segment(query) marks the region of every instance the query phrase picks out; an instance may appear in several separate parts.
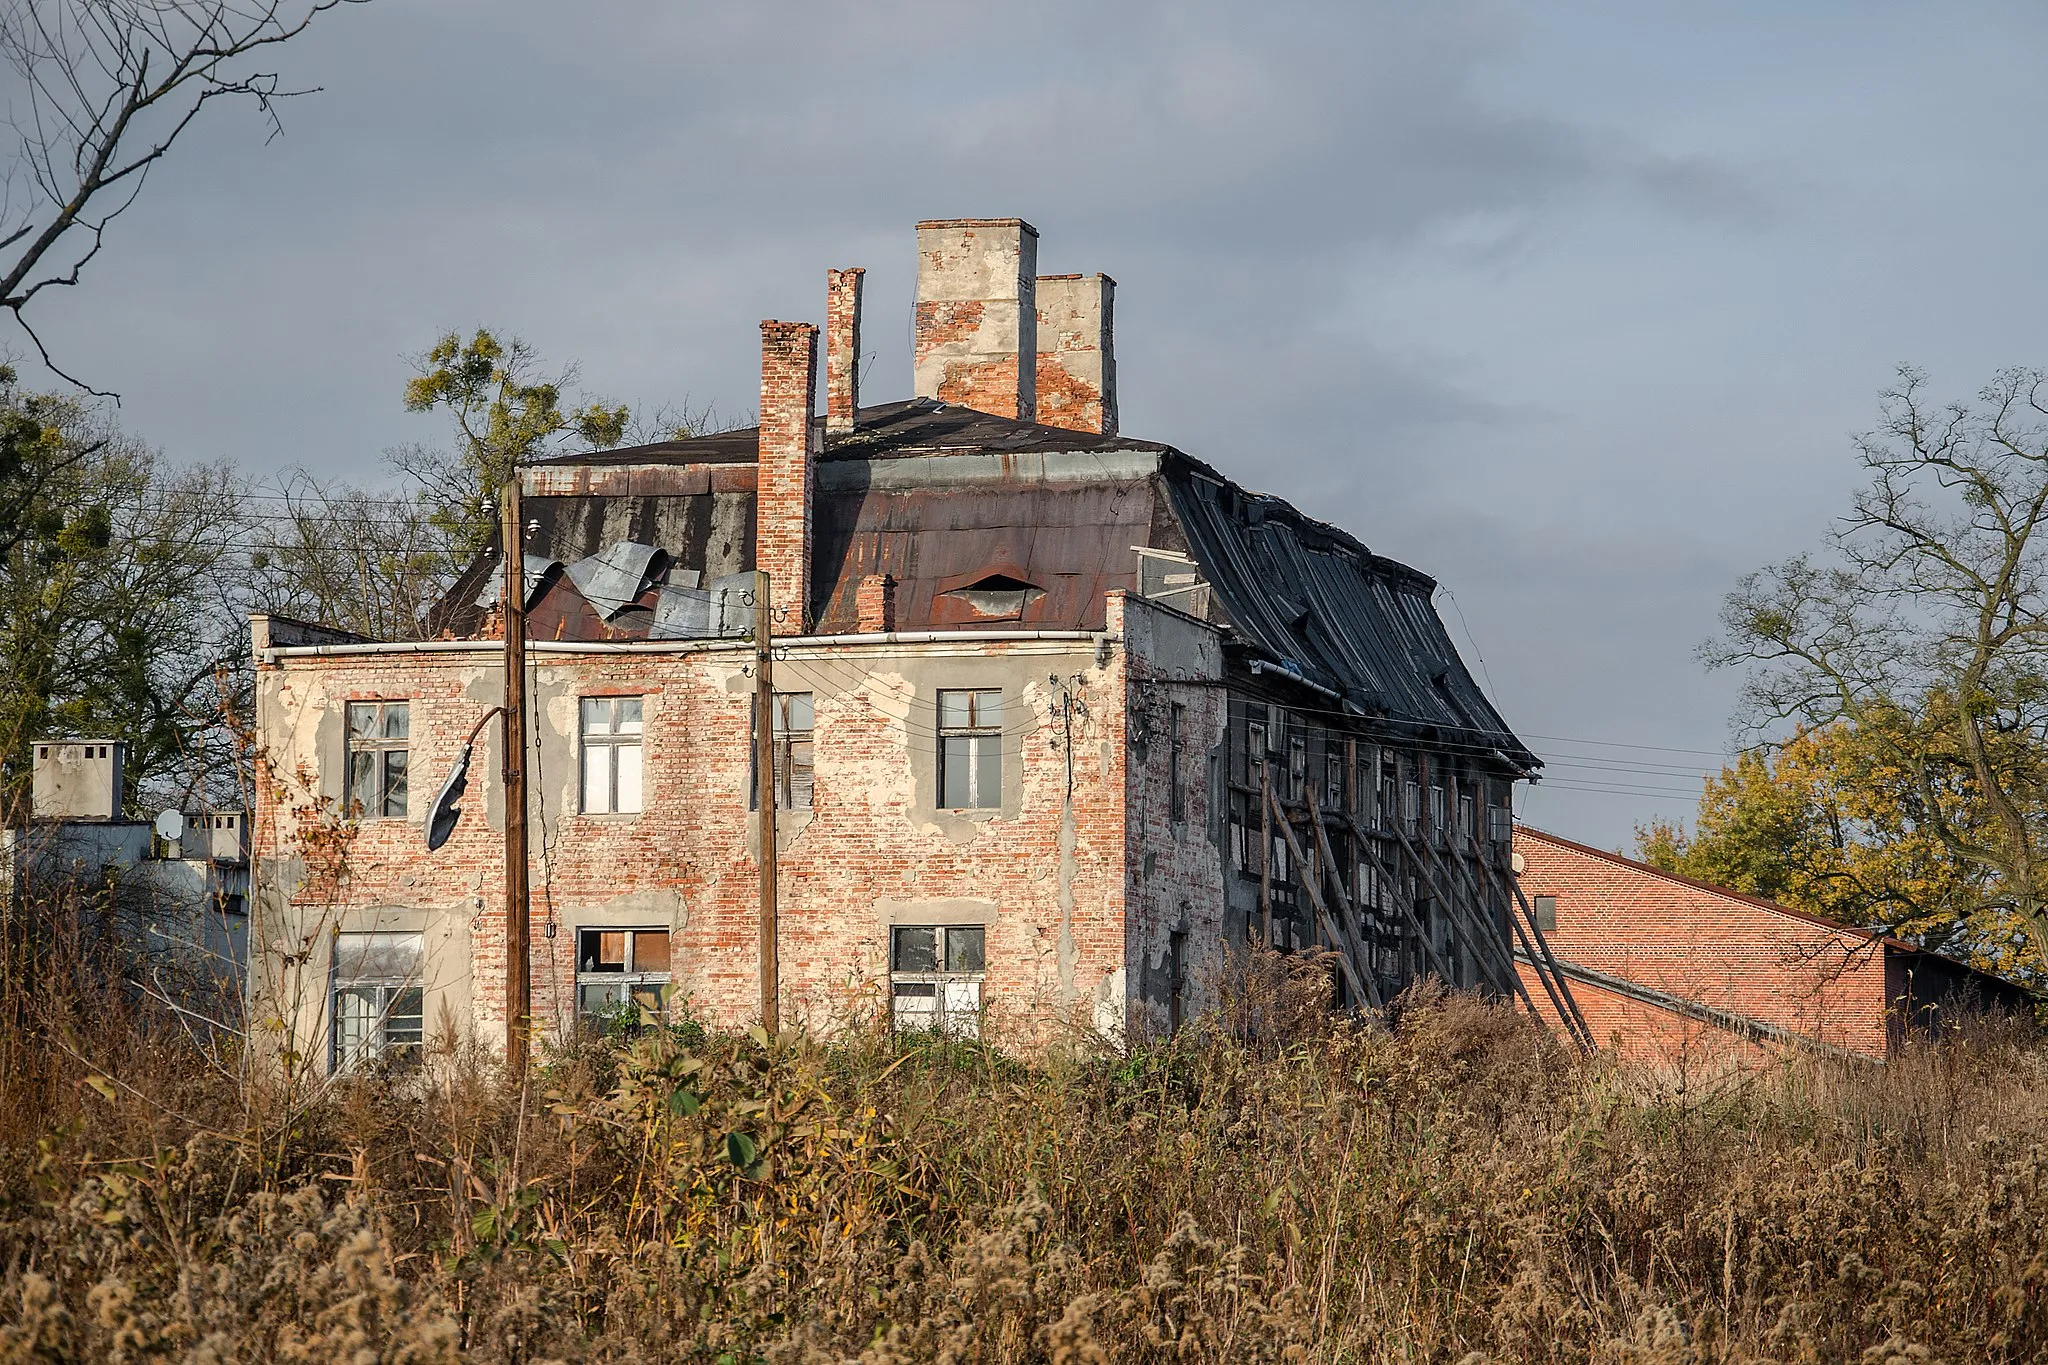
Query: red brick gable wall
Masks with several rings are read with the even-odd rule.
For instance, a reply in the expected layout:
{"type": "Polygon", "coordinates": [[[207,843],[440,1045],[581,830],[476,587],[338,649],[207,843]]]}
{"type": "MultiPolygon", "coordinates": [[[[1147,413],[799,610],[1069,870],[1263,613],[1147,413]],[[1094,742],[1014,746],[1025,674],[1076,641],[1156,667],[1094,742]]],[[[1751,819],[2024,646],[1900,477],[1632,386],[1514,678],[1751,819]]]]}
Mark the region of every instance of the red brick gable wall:
{"type": "MultiPolygon", "coordinates": [[[[1566,961],[1872,1057],[1884,1058],[1888,1047],[1884,946],[1863,933],[1819,923],[1742,898],[1666,876],[1648,868],[1518,826],[1514,846],[1525,862],[1521,881],[1527,896],[1555,895],[1557,927],[1549,936],[1554,953],[1566,961]]],[[[1573,983],[1597,1040],[1606,1045],[1618,1031],[1625,1054],[1665,1053],[1707,1026],[1573,983]]]]}

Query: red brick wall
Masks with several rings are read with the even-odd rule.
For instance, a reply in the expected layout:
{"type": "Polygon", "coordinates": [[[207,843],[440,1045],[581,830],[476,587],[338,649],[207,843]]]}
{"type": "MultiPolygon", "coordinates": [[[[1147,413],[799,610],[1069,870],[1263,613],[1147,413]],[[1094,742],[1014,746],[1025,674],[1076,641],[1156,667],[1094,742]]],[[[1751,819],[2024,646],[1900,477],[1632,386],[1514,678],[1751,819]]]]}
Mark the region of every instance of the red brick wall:
{"type": "MultiPolygon", "coordinates": [[[[1754,1065],[1773,1057],[1770,1049],[1715,1025],[1579,981],[1570,982],[1573,998],[1599,1046],[1612,1049],[1631,1061],[1668,1065],[1717,1067],[1729,1064],[1754,1065]]],[[[1518,972],[1541,1017],[1559,1032],[1564,1031],[1541,982],[1526,963],[1517,962],[1518,972]]]]}
{"type": "Polygon", "coordinates": [[[803,634],[809,622],[807,604],[813,536],[811,513],[814,458],[812,419],[815,405],[817,328],[807,323],[763,321],[757,513],[758,566],[770,574],[772,599],[784,633],[803,634]]]}
{"type": "MultiPolygon", "coordinates": [[[[895,646],[799,646],[776,664],[777,690],[811,690],[816,710],[814,809],[781,813],[781,927],[785,1017],[832,1023],[856,1006],[885,1006],[887,925],[894,906],[928,914],[986,914],[990,1026],[1012,1040],[1045,1040],[1073,1021],[1124,1022],[1127,730],[1124,656],[1086,639],[895,646]],[[1000,686],[1005,698],[1005,800],[1000,812],[969,817],[935,810],[937,686],[1000,686]]],[[[429,1029],[447,1003],[456,1023],[495,1039],[503,1024],[502,809],[494,724],[479,748],[462,824],[441,852],[426,853],[421,822],[462,736],[497,696],[501,675],[490,652],[292,657],[259,670],[258,724],[265,755],[297,810],[268,795],[260,805],[255,837],[264,885],[257,939],[275,999],[299,991],[309,1006],[324,999],[324,934],[335,928],[424,927],[431,952],[459,954],[430,965],[429,1029]],[[363,821],[343,850],[345,871],[330,897],[308,873],[307,846],[321,841],[304,799],[340,795],[345,699],[370,696],[410,699],[413,789],[408,820],[363,821]],[[307,954],[298,984],[281,984],[283,954],[307,954]]],[[[736,1024],[756,1015],[757,866],[748,796],[751,651],[728,646],[627,655],[534,655],[537,807],[533,839],[534,1011],[545,1026],[572,1018],[574,931],[580,923],[673,927],[676,983],[702,1015],[736,1024]],[[645,697],[645,810],[631,815],[576,814],[576,698],[603,691],[645,697]],[[551,906],[560,934],[545,937],[551,906]]],[[[325,1024],[302,1011],[296,1019],[308,1045],[325,1024]]]]}
{"type": "MultiPolygon", "coordinates": [[[[1662,875],[1649,868],[1518,827],[1514,847],[1526,862],[1520,881],[1528,897],[1557,896],[1557,929],[1548,937],[1560,959],[1877,1058],[1887,1053],[1885,973],[1882,947],[1864,935],[1662,875]]],[[[1653,1050],[1668,1026],[1641,1022],[1632,1007],[1610,1015],[1615,1023],[1630,1026],[1624,1043],[1630,1051],[1653,1050]]],[[[1606,1044],[1609,1031],[1594,1023],[1595,1038],[1606,1044]]],[[[1590,991],[1574,982],[1575,995],[1590,991]]]]}

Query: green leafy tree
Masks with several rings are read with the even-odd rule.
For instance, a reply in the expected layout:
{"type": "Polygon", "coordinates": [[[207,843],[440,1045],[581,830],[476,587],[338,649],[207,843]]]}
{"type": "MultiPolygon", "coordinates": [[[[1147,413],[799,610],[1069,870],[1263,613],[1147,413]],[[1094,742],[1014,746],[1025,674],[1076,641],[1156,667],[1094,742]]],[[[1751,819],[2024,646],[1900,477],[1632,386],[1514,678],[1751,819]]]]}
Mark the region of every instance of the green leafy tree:
{"type": "Polygon", "coordinates": [[[457,440],[454,455],[417,448],[394,453],[394,463],[418,482],[430,506],[431,522],[448,536],[455,556],[466,559],[493,542],[498,521],[497,495],[510,469],[550,453],[617,446],[632,417],[628,409],[595,402],[564,410],[563,390],[576,381],[574,368],[550,377],[543,374],[536,350],[516,337],[502,344],[492,332],[480,328],[465,342],[458,332],[446,333],[422,359],[418,373],[405,387],[405,407],[414,412],[445,411],[455,423],[457,440]]]}
{"type": "Polygon", "coordinates": [[[70,399],[23,393],[10,374],[0,388],[0,472],[13,512],[0,540],[0,805],[17,817],[26,801],[29,744],[56,735],[108,735],[128,741],[131,805],[166,804],[199,794],[225,800],[239,781],[231,721],[245,680],[246,636],[242,612],[247,540],[239,480],[224,466],[172,469],[154,452],[109,427],[94,410],[70,399]]]}
{"type": "Polygon", "coordinates": [[[1744,720],[1761,732],[1785,722],[1815,730],[1845,727],[1869,745],[1916,803],[1916,826],[1954,863],[1970,903],[1952,907],[1960,924],[1985,915],[2010,917],[2036,970],[2048,948],[2048,529],[2048,373],[2004,371],[1971,402],[1932,404],[1923,375],[1907,368],[1883,399],[1881,423],[1857,447],[1868,480],[1819,555],[1802,555],[1745,577],[1724,604],[1722,637],[1703,650],[1712,665],[1745,667],[1744,720]]]}
{"type": "MultiPolygon", "coordinates": [[[[1956,858],[1935,832],[1917,776],[1897,761],[1891,743],[1841,723],[1820,730],[1802,730],[1769,752],[1748,751],[1707,783],[1691,833],[1673,822],[1657,821],[1637,829],[1638,855],[1657,867],[1822,916],[1907,938],[1993,970],[2019,967],[2024,925],[1991,893],[1986,870],[1956,858]]],[[[1975,829],[1983,814],[1964,772],[1950,771],[1935,789],[1944,820],[1953,827],[1975,829]]]]}

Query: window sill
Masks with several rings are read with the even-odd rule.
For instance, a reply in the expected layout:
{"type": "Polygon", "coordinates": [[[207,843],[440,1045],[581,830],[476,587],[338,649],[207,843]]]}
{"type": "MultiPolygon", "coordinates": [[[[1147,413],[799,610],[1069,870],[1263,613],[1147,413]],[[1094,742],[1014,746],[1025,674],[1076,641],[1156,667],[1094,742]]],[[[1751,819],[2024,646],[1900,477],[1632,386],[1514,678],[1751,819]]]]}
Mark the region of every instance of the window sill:
{"type": "Polygon", "coordinates": [[[1002,810],[998,807],[966,807],[962,808],[938,807],[937,814],[972,820],[993,820],[1002,818],[1002,810]]]}

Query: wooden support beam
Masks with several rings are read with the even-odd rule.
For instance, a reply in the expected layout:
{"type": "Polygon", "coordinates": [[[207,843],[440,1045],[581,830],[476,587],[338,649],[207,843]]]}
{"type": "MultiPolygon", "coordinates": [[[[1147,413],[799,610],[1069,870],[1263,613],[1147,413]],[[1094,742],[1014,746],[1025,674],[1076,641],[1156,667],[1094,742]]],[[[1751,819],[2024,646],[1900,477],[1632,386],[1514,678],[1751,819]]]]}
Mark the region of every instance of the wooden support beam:
{"type": "Polygon", "coordinates": [[[1377,855],[1348,812],[1345,813],[1345,823],[1362,849],[1368,850],[1368,856],[1381,876],[1394,885],[1397,892],[1391,897],[1398,912],[1417,938],[1431,967],[1446,984],[1452,984],[1452,975],[1430,941],[1427,929],[1420,921],[1399,891],[1400,879],[1397,873],[1390,871],[1377,855]]]}
{"type": "Polygon", "coordinates": [[[1513,900],[1525,919],[1543,965],[1556,980],[1557,986],[1584,1045],[1590,1049],[1597,1046],[1589,1026],[1570,991],[1565,972],[1550,948],[1521,888],[1518,878],[1511,870],[1507,880],[1513,895],[1513,900]]]}
{"type": "Polygon", "coordinates": [[[1442,886],[1445,902],[1461,926],[1465,937],[1474,943],[1476,953],[1488,958],[1486,969],[1499,975],[1503,993],[1520,997],[1532,1015],[1541,1017],[1513,965],[1512,958],[1502,946],[1480,932],[1472,922],[1457,894],[1457,889],[1433,848],[1423,841],[1423,849],[1429,857],[1417,851],[1404,832],[1397,827],[1395,834],[1418,863],[1434,861],[1443,873],[1442,886]]]}
{"type": "MultiPolygon", "coordinates": [[[[1582,1050],[1590,1055],[1597,1047],[1590,1029],[1572,994],[1567,980],[1526,903],[1514,874],[1511,870],[1505,879],[1510,893],[1507,907],[1511,929],[1521,941],[1523,954],[1529,961],[1565,1028],[1582,1050]]],[[[1474,858],[1475,863],[1489,891],[1494,888],[1494,874],[1483,858],[1474,858]]]]}
{"type": "Polygon", "coordinates": [[[1363,925],[1336,871],[1337,863],[1320,814],[1310,803],[1308,821],[1315,830],[1319,853],[1330,874],[1330,886],[1339,911],[1339,921],[1349,938],[1359,961],[1360,974],[1366,984],[1368,1001],[1376,1009],[1383,1008],[1369,958],[1363,946],[1363,925]]]}
{"type": "MultiPolygon", "coordinates": [[[[1361,978],[1358,966],[1353,960],[1356,949],[1338,930],[1319,891],[1311,881],[1303,881],[1303,885],[1325,931],[1336,945],[1339,964],[1357,1000],[1374,998],[1361,978]]],[[[1269,817],[1278,817],[1280,830],[1296,866],[1305,869],[1308,865],[1284,812],[1269,789],[1267,793],[1269,817]]]]}

